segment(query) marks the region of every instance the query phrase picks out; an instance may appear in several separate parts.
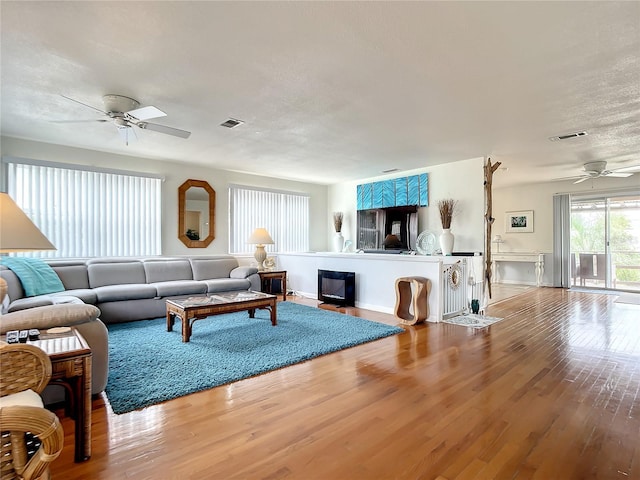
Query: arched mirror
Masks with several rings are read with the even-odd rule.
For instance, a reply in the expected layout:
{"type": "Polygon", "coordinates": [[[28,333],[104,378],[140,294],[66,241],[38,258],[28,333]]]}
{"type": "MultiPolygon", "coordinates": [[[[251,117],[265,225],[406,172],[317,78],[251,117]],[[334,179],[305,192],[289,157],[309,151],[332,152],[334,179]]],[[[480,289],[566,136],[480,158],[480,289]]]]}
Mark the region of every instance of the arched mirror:
{"type": "Polygon", "coordinates": [[[215,192],[206,181],[189,179],[180,186],[178,191],[179,197],[179,238],[188,248],[205,248],[215,239],[215,192]]]}

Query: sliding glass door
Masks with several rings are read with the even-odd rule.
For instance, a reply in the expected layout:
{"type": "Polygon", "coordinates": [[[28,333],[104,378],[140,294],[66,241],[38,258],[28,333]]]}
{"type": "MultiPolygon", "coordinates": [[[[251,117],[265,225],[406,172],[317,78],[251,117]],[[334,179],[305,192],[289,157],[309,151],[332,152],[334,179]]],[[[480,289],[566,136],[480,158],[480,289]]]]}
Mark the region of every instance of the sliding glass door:
{"type": "Polygon", "coordinates": [[[614,289],[634,291],[640,291],[640,195],[615,196],[611,195],[575,197],[571,199],[571,285],[589,288],[614,289]]]}

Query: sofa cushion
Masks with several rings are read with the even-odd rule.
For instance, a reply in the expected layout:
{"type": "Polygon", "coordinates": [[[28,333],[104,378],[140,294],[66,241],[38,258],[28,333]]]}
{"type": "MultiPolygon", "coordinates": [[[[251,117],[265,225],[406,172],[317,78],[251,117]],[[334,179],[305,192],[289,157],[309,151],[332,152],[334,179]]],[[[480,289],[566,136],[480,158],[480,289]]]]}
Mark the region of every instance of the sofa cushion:
{"type": "Polygon", "coordinates": [[[57,305],[53,305],[38,307],[6,314],[0,317],[0,333],[5,333],[10,330],[18,330],[35,328],[40,329],[46,329],[58,326],[71,326],[82,323],[95,320],[100,315],[100,310],[95,306],[83,304],[61,304],[57,305]]]}
{"type": "Polygon", "coordinates": [[[130,261],[95,262],[91,261],[88,262],[88,274],[90,287],[95,288],[107,286],[117,286],[127,284],[146,284],[146,277],[142,261],[132,260],[130,261]]]}
{"type": "MultiPolygon", "coordinates": [[[[86,288],[84,289],[73,289],[58,293],[49,295],[52,297],[65,296],[71,296],[79,298],[82,302],[90,304],[97,304],[97,295],[93,289],[86,288]]],[[[58,303],[57,301],[53,303],[58,303]]]]}
{"type": "Polygon", "coordinates": [[[253,274],[255,274],[259,271],[256,267],[243,266],[233,269],[230,273],[230,278],[237,278],[244,279],[248,277],[253,274]]]}
{"type": "Polygon", "coordinates": [[[30,389],[28,389],[16,393],[0,397],[0,408],[15,406],[28,406],[44,408],[42,399],[38,393],[30,389]]]}
{"type": "Polygon", "coordinates": [[[104,302],[97,305],[101,311],[101,320],[108,324],[120,323],[145,319],[155,319],[166,316],[166,300],[162,298],[156,297],[155,298],[108,302],[104,302]]]}
{"type": "Polygon", "coordinates": [[[69,292],[61,292],[56,294],[42,295],[35,297],[28,297],[17,300],[11,303],[8,309],[8,312],[14,312],[37,307],[50,305],[69,304],[85,304],[80,298],[69,294],[69,292]]]}
{"type": "Polygon", "coordinates": [[[162,297],[179,295],[202,294],[206,293],[208,288],[206,283],[202,281],[188,280],[176,280],[174,281],[168,281],[151,283],[150,285],[154,286],[157,292],[157,296],[162,297]]]}
{"type": "Polygon", "coordinates": [[[203,280],[202,282],[206,284],[208,289],[206,293],[212,293],[229,291],[248,290],[251,285],[250,281],[246,279],[241,279],[219,278],[220,279],[203,280]]]}
{"type": "Polygon", "coordinates": [[[62,282],[66,290],[83,289],[89,289],[89,281],[87,267],[84,263],[80,264],[62,264],[50,263],[54,271],[55,271],[62,282]]]}
{"type": "Polygon", "coordinates": [[[8,310],[8,312],[13,312],[32,308],[50,305],[54,304],[52,297],[49,295],[41,295],[33,297],[26,297],[18,299],[10,303],[8,310]]]}
{"type": "Polygon", "coordinates": [[[233,257],[222,257],[196,258],[191,258],[190,260],[192,267],[194,280],[204,280],[224,278],[228,279],[232,270],[238,267],[238,261],[233,257]]]}
{"type": "Polygon", "coordinates": [[[193,280],[193,276],[190,262],[186,259],[180,259],[158,260],[152,259],[154,260],[145,260],[143,263],[146,276],[146,283],[152,283],[179,280],[193,280]]]}
{"type": "Polygon", "coordinates": [[[134,284],[108,285],[94,288],[97,298],[98,303],[103,302],[120,301],[125,300],[153,298],[157,296],[156,288],[152,285],[144,283],[142,284],[134,284]]]}

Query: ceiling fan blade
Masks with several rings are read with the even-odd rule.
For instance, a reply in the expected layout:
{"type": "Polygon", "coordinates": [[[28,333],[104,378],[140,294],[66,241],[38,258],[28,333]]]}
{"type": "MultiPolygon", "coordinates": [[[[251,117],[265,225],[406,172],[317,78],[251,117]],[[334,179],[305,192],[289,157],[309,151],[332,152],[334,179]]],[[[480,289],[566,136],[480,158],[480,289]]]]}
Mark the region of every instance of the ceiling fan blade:
{"type": "Polygon", "coordinates": [[[80,123],[99,122],[107,122],[110,120],[104,119],[96,119],[90,120],[86,119],[88,120],[50,120],[50,123],[80,123]]]}
{"type": "Polygon", "coordinates": [[[189,138],[191,132],[186,131],[174,128],[156,124],[144,122],[142,122],[135,124],[140,128],[158,132],[183,138],[189,138]]]}
{"type": "Polygon", "coordinates": [[[640,172],[640,165],[633,165],[635,166],[630,166],[619,168],[613,170],[611,171],[615,173],[624,172],[632,172],[630,173],[640,172]]]}
{"type": "Polygon", "coordinates": [[[132,110],[127,112],[127,115],[131,116],[138,120],[142,121],[150,119],[162,117],[166,116],[166,113],[154,106],[147,106],[132,110]]]}
{"type": "Polygon", "coordinates": [[[625,178],[633,175],[633,173],[629,172],[630,173],[615,172],[611,172],[607,174],[604,176],[611,177],[625,178]]]}
{"type": "Polygon", "coordinates": [[[572,183],[577,184],[578,184],[583,182],[587,180],[592,177],[583,177],[579,179],[572,183]]]}
{"type": "Polygon", "coordinates": [[[108,113],[100,109],[84,103],[67,96],[61,94],[62,97],[66,99],[74,102],[79,104],[97,111],[105,115],[108,115],[108,113]]]}

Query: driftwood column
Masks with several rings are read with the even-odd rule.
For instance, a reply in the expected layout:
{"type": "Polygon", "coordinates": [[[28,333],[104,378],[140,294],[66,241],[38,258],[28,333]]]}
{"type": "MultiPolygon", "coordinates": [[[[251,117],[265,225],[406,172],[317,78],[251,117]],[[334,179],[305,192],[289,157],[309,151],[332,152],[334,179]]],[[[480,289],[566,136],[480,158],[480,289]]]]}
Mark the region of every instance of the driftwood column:
{"type": "Polygon", "coordinates": [[[497,162],[492,165],[490,157],[487,160],[484,166],[484,181],[486,204],[485,223],[486,223],[485,268],[485,283],[488,290],[489,298],[492,298],[491,284],[492,278],[491,239],[492,237],[492,225],[495,219],[492,215],[492,180],[493,174],[501,164],[501,162],[497,162]]]}

